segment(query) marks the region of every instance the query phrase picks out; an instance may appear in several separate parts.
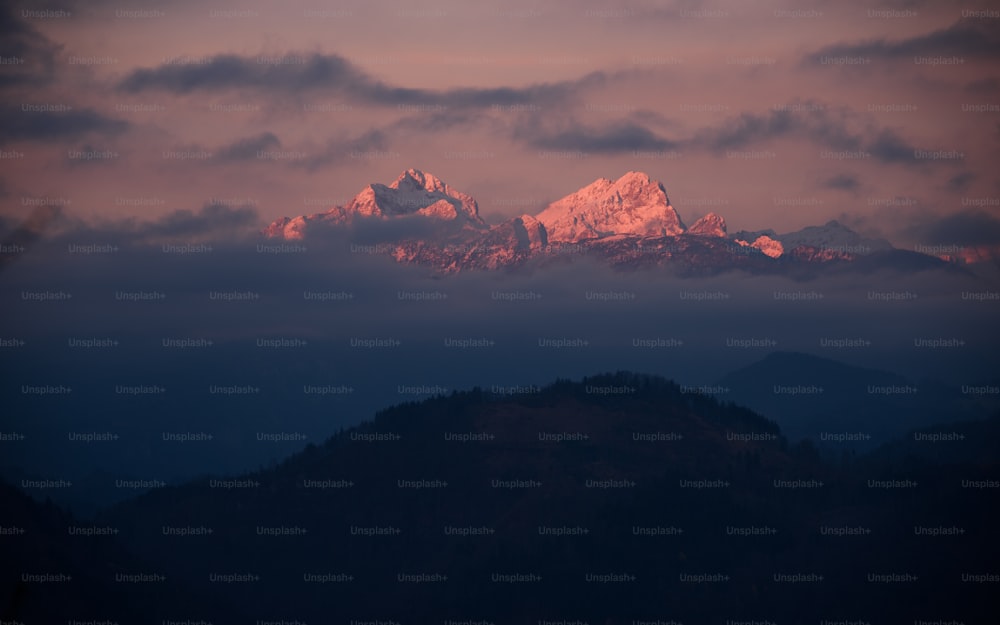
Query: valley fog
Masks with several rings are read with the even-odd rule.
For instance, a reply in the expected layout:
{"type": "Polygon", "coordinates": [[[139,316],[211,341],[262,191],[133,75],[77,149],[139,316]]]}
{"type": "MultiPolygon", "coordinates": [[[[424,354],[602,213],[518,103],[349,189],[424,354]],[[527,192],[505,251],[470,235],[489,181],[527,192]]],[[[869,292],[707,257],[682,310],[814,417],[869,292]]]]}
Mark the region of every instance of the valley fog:
{"type": "Polygon", "coordinates": [[[82,509],[135,493],[110,487],[113,479],[141,477],[170,483],[208,472],[237,472],[267,464],[369,418],[386,406],[476,387],[502,394],[607,371],[626,370],[662,375],[690,388],[728,399],[719,379],[774,352],[802,352],[858,366],[962,387],[994,382],[998,364],[995,282],[958,268],[904,273],[890,271],[804,280],[732,272],[707,278],[676,278],[662,268],[620,272],[579,254],[543,266],[496,272],[472,271],[442,277],[420,266],[402,266],[351,241],[305,242],[292,253],[264,253],[253,238],[183,254],[120,237],[113,253],[69,253],[71,241],[96,240],[80,233],[39,243],[0,276],[0,294],[7,303],[1,403],[7,407],[2,429],[25,436],[4,457],[6,476],[77,480],[72,496],[51,489],[46,495],[73,498],[82,509]]]}

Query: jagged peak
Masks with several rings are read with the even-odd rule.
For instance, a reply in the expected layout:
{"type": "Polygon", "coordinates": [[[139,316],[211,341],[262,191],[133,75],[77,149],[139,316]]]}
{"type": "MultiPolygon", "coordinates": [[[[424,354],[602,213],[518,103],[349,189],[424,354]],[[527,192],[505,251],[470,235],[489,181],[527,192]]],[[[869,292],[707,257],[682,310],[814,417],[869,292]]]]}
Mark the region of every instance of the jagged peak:
{"type": "Polygon", "coordinates": [[[671,205],[664,186],[644,172],[629,171],[614,181],[602,177],[589,185],[552,203],[535,217],[546,226],[551,240],[571,242],[620,234],[647,236],[677,235],[684,231],[685,227],[671,205]]]}
{"type": "Polygon", "coordinates": [[[688,230],[689,233],[723,237],[727,236],[727,228],[726,223],[723,217],[713,212],[711,212],[698,219],[688,230]]]}
{"type": "Polygon", "coordinates": [[[666,198],[665,188],[662,183],[654,179],[645,172],[637,171],[629,171],[615,179],[601,177],[581,189],[576,193],[599,193],[614,190],[623,195],[632,195],[644,191],[661,191],[666,198]]]}
{"type": "Polygon", "coordinates": [[[615,185],[638,184],[654,184],[659,185],[659,181],[654,181],[647,173],[633,170],[625,173],[615,181],[614,180],[615,185]]]}
{"type": "Polygon", "coordinates": [[[409,168],[400,174],[389,186],[389,188],[403,190],[408,190],[423,189],[429,191],[436,191],[445,192],[448,187],[439,178],[432,174],[415,168],[409,168]]]}
{"type": "Polygon", "coordinates": [[[781,242],[766,235],[761,235],[749,245],[759,250],[764,254],[772,258],[777,258],[784,254],[784,247],[781,242]]]}

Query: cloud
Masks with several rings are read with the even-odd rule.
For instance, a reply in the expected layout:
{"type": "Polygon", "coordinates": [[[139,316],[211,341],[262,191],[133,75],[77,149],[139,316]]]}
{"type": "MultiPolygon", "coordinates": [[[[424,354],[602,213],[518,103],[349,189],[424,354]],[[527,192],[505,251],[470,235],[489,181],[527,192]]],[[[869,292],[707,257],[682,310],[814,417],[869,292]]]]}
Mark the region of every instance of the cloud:
{"type": "Polygon", "coordinates": [[[228,145],[221,148],[217,152],[219,159],[226,161],[237,161],[252,160],[257,158],[260,151],[276,148],[281,146],[281,142],[276,135],[270,132],[264,132],[260,134],[246,138],[240,139],[228,145]]]}
{"type": "Polygon", "coordinates": [[[967,190],[972,182],[978,177],[971,172],[966,171],[955,175],[947,181],[947,188],[949,192],[955,193],[967,190]]]}
{"type": "Polygon", "coordinates": [[[988,245],[995,246],[1000,240],[1000,218],[983,211],[964,211],[957,213],[938,217],[910,227],[909,234],[923,243],[928,244],[977,246],[982,245],[988,245]]]}
{"type": "MultiPolygon", "coordinates": [[[[377,80],[339,55],[313,53],[269,58],[224,54],[209,58],[206,63],[170,65],[135,70],[120,81],[118,88],[129,93],[162,90],[177,94],[233,90],[257,90],[280,97],[289,93],[334,92],[346,100],[394,107],[407,116],[356,137],[332,139],[317,152],[306,150],[311,156],[289,162],[311,170],[342,161],[348,153],[382,149],[401,132],[439,133],[460,126],[492,124],[495,132],[505,133],[512,140],[535,149],[578,151],[599,154],[626,154],[636,151],[662,151],[682,148],[715,152],[741,148],[779,138],[802,138],[834,150],[865,150],[882,163],[913,163],[915,149],[894,131],[872,126],[856,131],[861,116],[845,109],[831,109],[810,101],[797,108],[740,114],[717,126],[700,129],[686,139],[663,135],[663,119],[644,112],[598,124],[582,122],[571,116],[582,90],[603,86],[611,77],[598,71],[576,80],[532,85],[524,87],[460,88],[440,91],[400,87],[377,80]],[[496,120],[499,113],[515,117],[505,131],[496,120]]],[[[234,156],[254,151],[254,144],[232,146],[234,156]]]]}
{"type": "Polygon", "coordinates": [[[701,147],[716,152],[726,149],[740,148],[780,138],[796,138],[811,141],[827,149],[867,152],[873,159],[883,163],[898,164],[918,164],[923,163],[916,156],[918,148],[909,142],[894,129],[877,126],[871,119],[847,108],[831,108],[815,103],[804,110],[774,110],[763,113],[743,113],[737,118],[728,120],[719,126],[700,130],[689,143],[693,147],[701,147]]]}
{"type": "Polygon", "coordinates": [[[304,55],[291,54],[279,57],[252,57],[229,54],[217,55],[202,63],[166,64],[132,71],[117,84],[119,90],[132,94],[150,91],[165,91],[180,95],[202,92],[219,92],[231,90],[257,90],[277,95],[315,91],[339,93],[347,100],[398,107],[413,106],[471,107],[504,106],[562,101],[580,89],[601,84],[607,77],[602,72],[594,72],[577,80],[517,87],[461,88],[440,91],[395,86],[371,77],[341,55],[311,53],[304,55]]]}
{"type": "Polygon", "coordinates": [[[90,134],[117,135],[126,131],[130,127],[128,122],[106,116],[90,108],[73,108],[59,112],[33,112],[8,106],[0,111],[0,141],[55,141],[80,138],[90,134]]]}
{"type": "Polygon", "coordinates": [[[800,119],[788,111],[772,111],[766,114],[744,113],[735,118],[728,119],[720,126],[701,130],[695,137],[695,142],[713,151],[719,151],[744,147],[750,144],[768,140],[777,137],[786,136],[805,127],[800,119]]]}
{"type": "Polygon", "coordinates": [[[311,172],[330,165],[350,160],[364,160],[372,157],[374,152],[383,152],[387,150],[388,142],[386,133],[378,129],[371,129],[355,137],[340,137],[328,139],[326,143],[316,149],[303,152],[307,155],[303,158],[289,161],[293,167],[301,167],[311,172]]]}
{"type": "Polygon", "coordinates": [[[142,240],[184,237],[215,237],[227,234],[238,234],[256,226],[259,220],[256,209],[250,206],[238,206],[234,207],[217,203],[210,203],[195,211],[184,209],[175,211],[155,220],[143,222],[126,222],[129,227],[124,228],[134,236],[142,240]]]}
{"type": "MultiPolygon", "coordinates": [[[[207,203],[197,210],[179,209],[153,219],[128,218],[87,220],[61,212],[40,213],[34,220],[34,224],[43,224],[55,238],[69,236],[76,240],[104,241],[121,245],[146,246],[157,246],[163,243],[194,243],[225,240],[237,241],[256,232],[260,224],[260,218],[255,207],[248,205],[236,206],[220,203],[207,203]]],[[[35,225],[34,230],[40,229],[35,225]]]]}
{"type": "Polygon", "coordinates": [[[498,129],[502,127],[501,123],[489,115],[468,110],[460,111],[450,111],[446,109],[438,111],[431,111],[422,114],[405,116],[393,122],[387,131],[426,132],[434,133],[446,131],[458,127],[481,126],[493,122],[493,126],[498,129]]]}
{"type": "Polygon", "coordinates": [[[195,143],[175,146],[173,152],[203,153],[211,156],[202,161],[206,166],[266,162],[286,165],[290,167],[314,171],[326,166],[350,160],[364,160],[372,157],[372,152],[387,149],[386,133],[378,129],[371,129],[353,137],[342,135],[329,139],[322,143],[307,142],[287,146],[275,133],[268,131],[238,139],[230,143],[214,148],[195,143]]]}
{"type": "Polygon", "coordinates": [[[24,20],[15,11],[15,7],[9,5],[0,11],[0,57],[14,57],[22,62],[15,64],[8,64],[0,74],[0,88],[26,85],[35,86],[50,82],[55,72],[55,60],[61,48],[24,20]]]}
{"type": "Polygon", "coordinates": [[[667,137],[652,129],[654,125],[663,126],[659,118],[645,124],[642,116],[633,115],[601,124],[585,124],[563,113],[558,117],[534,115],[520,117],[510,131],[510,139],[536,149],[577,151],[599,154],[627,154],[634,151],[680,150],[715,153],[761,145],[774,140],[804,140],[830,150],[867,152],[876,161],[893,164],[923,164],[916,156],[917,148],[892,128],[879,127],[870,117],[844,107],[832,108],[816,102],[796,102],[797,107],[777,108],[760,113],[745,112],[714,125],[696,129],[686,137],[667,137]]]}
{"type": "Polygon", "coordinates": [[[383,155],[377,152],[385,152],[389,145],[386,132],[379,129],[371,129],[353,137],[343,135],[329,139],[320,144],[308,143],[287,147],[273,132],[264,132],[260,134],[240,139],[216,149],[206,149],[196,145],[184,148],[193,151],[206,151],[214,155],[209,163],[224,164],[236,162],[250,162],[270,160],[260,154],[264,152],[277,152],[277,156],[269,162],[286,163],[289,167],[304,169],[311,172],[330,165],[352,160],[363,160],[383,155]]]}
{"type": "Polygon", "coordinates": [[[514,130],[514,137],[540,149],[572,151],[609,154],[653,150],[667,150],[677,148],[678,143],[658,135],[647,127],[628,120],[613,121],[601,127],[587,126],[574,121],[564,124],[562,128],[551,130],[540,130],[536,125],[530,124],[514,130]]]}
{"type": "Polygon", "coordinates": [[[281,89],[298,90],[321,88],[336,88],[347,89],[353,87],[374,88],[374,83],[341,56],[314,54],[307,58],[290,55],[282,58],[286,64],[275,62],[260,62],[263,57],[253,59],[231,54],[219,54],[202,63],[180,64],[163,64],[155,68],[135,69],[119,83],[118,88],[123,91],[133,93],[156,90],[185,94],[201,91],[222,91],[235,88],[281,89]]]}
{"type": "Polygon", "coordinates": [[[872,141],[867,144],[866,149],[876,159],[888,163],[913,163],[917,162],[915,155],[916,148],[907,142],[896,132],[890,129],[882,129],[872,141]]]}
{"type": "Polygon", "coordinates": [[[997,94],[1000,90],[1000,77],[994,76],[975,80],[969,82],[964,86],[963,90],[968,93],[976,95],[987,96],[997,94]]]}
{"type": "Polygon", "coordinates": [[[824,186],[827,188],[848,191],[857,191],[861,186],[860,182],[856,176],[849,174],[837,174],[824,181],[824,186]]]}
{"type": "MultiPolygon", "coordinates": [[[[1,243],[6,248],[26,250],[43,236],[59,220],[61,213],[61,208],[57,206],[41,206],[33,208],[23,221],[17,222],[6,217],[0,223],[3,233],[1,243]]],[[[22,255],[18,253],[0,255],[0,272],[10,265],[20,260],[22,255]]]]}
{"type": "Polygon", "coordinates": [[[1000,31],[986,23],[986,20],[960,20],[948,27],[913,37],[895,40],[880,38],[852,43],[841,43],[828,46],[809,54],[805,59],[808,64],[822,64],[824,57],[850,56],[889,60],[906,59],[916,56],[953,56],[978,58],[990,60],[1000,55],[1000,31]]]}
{"type": "Polygon", "coordinates": [[[856,112],[846,108],[832,108],[817,102],[802,102],[794,102],[786,108],[773,109],[762,113],[743,113],[716,126],[701,129],[694,135],[693,144],[717,152],[724,150],[741,148],[779,138],[798,138],[810,140],[829,149],[842,150],[860,150],[866,146],[865,134],[852,130],[851,126],[864,125],[856,112]]]}

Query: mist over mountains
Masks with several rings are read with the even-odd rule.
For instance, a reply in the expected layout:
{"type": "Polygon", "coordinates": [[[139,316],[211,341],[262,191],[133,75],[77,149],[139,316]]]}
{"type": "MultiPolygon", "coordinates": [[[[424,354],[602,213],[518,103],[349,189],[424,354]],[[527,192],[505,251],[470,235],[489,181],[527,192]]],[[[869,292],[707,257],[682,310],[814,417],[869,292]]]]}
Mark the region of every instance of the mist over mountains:
{"type": "MultiPolygon", "coordinates": [[[[477,221],[474,201],[426,174],[421,184],[410,171],[393,184],[421,202],[399,202],[393,217],[358,217],[324,227],[338,212],[309,221],[306,239],[262,239],[255,231],[253,212],[221,206],[153,222],[70,222],[58,215],[0,271],[0,293],[10,305],[5,310],[2,403],[9,408],[1,430],[9,444],[0,468],[9,479],[72,480],[74,487],[34,494],[52,497],[85,515],[135,492],[113,487],[117,480],[181,481],[204,472],[233,472],[268,464],[399,402],[464,389],[548,384],[555,376],[584,376],[610,367],[656,374],[754,408],[780,422],[792,439],[848,430],[820,425],[841,420],[874,438],[835,445],[835,449],[877,444],[922,424],[985,416],[995,395],[997,284],[981,266],[962,266],[911,252],[923,265],[883,263],[873,254],[840,261],[798,260],[724,251],[751,248],[713,231],[720,223],[707,218],[678,235],[648,236],[646,229],[674,224],[662,186],[636,174],[603,183],[567,202],[586,214],[587,229],[565,235],[578,242],[552,242],[500,270],[449,271],[395,257],[401,246],[418,245],[425,256],[445,249],[428,242],[440,234],[498,241],[485,257],[496,258],[511,230],[477,221]],[[769,369],[768,354],[778,351],[808,354],[847,366],[891,372],[874,376],[801,363],[769,369]],[[621,211],[638,215],[625,225],[645,234],[584,236],[621,211]],[[919,394],[867,393],[894,375],[919,388],[919,394]],[[614,262],[616,252],[639,243],[654,249],[642,264],[614,262]],[[428,197],[454,217],[408,215],[428,197]],[[824,388],[824,393],[774,393],[774,387],[824,388]],[[744,260],[772,267],[760,274],[742,269],[744,260]],[[762,360],[765,373],[734,374],[762,360]],[[575,253],[544,251],[555,245],[573,246],[575,253]],[[727,383],[727,375],[743,376],[744,383],[727,383]]],[[[385,197],[400,197],[373,184],[368,212],[388,211],[385,197]]],[[[830,227],[826,243],[843,242],[844,228],[830,227]]]]}
{"type": "Polygon", "coordinates": [[[390,185],[370,184],[345,206],[334,206],[324,212],[276,220],[261,232],[267,239],[289,242],[331,237],[330,231],[367,230],[371,240],[366,248],[401,262],[429,266],[442,273],[535,266],[566,256],[589,255],[620,269],[646,267],[665,268],[679,275],[707,275],[739,269],[754,273],[784,273],[801,277],[818,275],[812,265],[831,263],[840,269],[855,268],[866,272],[885,265],[916,271],[945,266],[939,259],[955,260],[928,247],[929,254],[899,250],[883,239],[868,239],[836,221],[780,235],[773,230],[728,234],[724,217],[710,212],[687,227],[670,202],[664,185],[641,172],[630,171],[613,181],[604,177],[554,202],[535,215],[523,214],[490,227],[482,220],[475,199],[450,187],[433,175],[413,168],[404,171],[390,185]],[[858,267],[850,263],[862,259],[858,267]]]}
{"type": "Polygon", "coordinates": [[[835,222],[790,233],[727,231],[724,217],[711,213],[686,226],[659,183],[638,172],[597,181],[533,214],[489,226],[474,199],[425,172],[409,169],[390,185],[371,184],[344,207],[280,221],[259,232],[254,210],[215,205],[153,221],[87,221],[44,210],[5,235],[12,247],[0,271],[0,294],[7,303],[2,349],[0,497],[5,507],[1,607],[6,618],[40,621],[111,617],[123,621],[315,622],[330,618],[402,622],[636,621],[846,619],[844,596],[868,619],[905,613],[908,619],[977,618],[988,611],[997,545],[992,535],[1000,395],[996,267],[894,248],[835,222]],[[947,611],[928,587],[956,599],[947,611]]]}

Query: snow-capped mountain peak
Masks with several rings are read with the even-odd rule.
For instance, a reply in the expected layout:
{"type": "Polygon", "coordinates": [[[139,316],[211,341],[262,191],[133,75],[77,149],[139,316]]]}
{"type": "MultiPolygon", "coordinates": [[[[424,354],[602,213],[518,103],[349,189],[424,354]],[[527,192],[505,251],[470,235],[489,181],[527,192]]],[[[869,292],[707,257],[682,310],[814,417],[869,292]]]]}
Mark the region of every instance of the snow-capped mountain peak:
{"type": "Polygon", "coordinates": [[[576,192],[552,203],[535,217],[544,225],[551,241],[575,242],[615,235],[663,236],[680,234],[686,229],[671,205],[664,186],[641,172],[630,171],[614,181],[602,177],[576,192]]]}
{"type": "Polygon", "coordinates": [[[454,189],[432,174],[411,168],[405,171],[388,186],[376,183],[369,185],[346,206],[347,212],[365,216],[390,217],[409,215],[419,215],[449,220],[464,218],[477,227],[486,227],[480,216],[477,202],[470,196],[454,189]]]}
{"type": "Polygon", "coordinates": [[[786,249],[792,249],[800,247],[808,247],[824,250],[863,254],[875,251],[892,249],[892,245],[886,240],[866,237],[845,226],[836,220],[832,220],[821,226],[808,226],[797,231],[779,235],[775,237],[783,243],[786,249]]]}
{"type": "Polygon", "coordinates": [[[713,213],[708,213],[696,221],[687,231],[690,234],[706,236],[727,237],[727,232],[726,222],[723,217],[713,213]]]}
{"type": "Polygon", "coordinates": [[[343,206],[335,206],[322,213],[277,220],[263,231],[266,236],[297,240],[302,239],[310,226],[314,224],[339,225],[347,224],[357,218],[387,219],[408,216],[418,216],[432,218],[456,224],[463,228],[482,230],[488,227],[480,216],[477,201],[467,194],[454,189],[432,174],[411,168],[406,170],[388,186],[377,183],[369,184],[349,202],[343,206]]]}
{"type": "Polygon", "coordinates": [[[410,168],[399,175],[389,186],[388,188],[406,191],[414,191],[422,189],[429,192],[445,192],[448,188],[441,180],[432,174],[424,172],[418,169],[410,168]]]}
{"type": "Polygon", "coordinates": [[[534,216],[525,214],[488,226],[479,215],[477,202],[430,173],[408,168],[389,184],[370,183],[350,201],[321,213],[280,218],[262,231],[263,236],[295,241],[324,235],[315,226],[332,226],[333,241],[351,240],[364,232],[351,227],[361,221],[398,219],[399,228],[386,229],[388,255],[400,263],[426,265],[445,273],[473,270],[490,270],[561,263],[579,253],[603,260],[616,268],[672,267],[680,275],[707,275],[736,268],[755,273],[793,272],[799,275],[810,267],[828,264],[839,266],[857,261],[859,269],[882,261],[922,267],[927,264],[902,258],[887,240],[866,237],[835,220],[783,234],[769,230],[728,232],[724,217],[709,212],[687,229],[671,204],[664,185],[642,172],[630,171],[615,180],[601,178],[554,202],[534,216]]]}

